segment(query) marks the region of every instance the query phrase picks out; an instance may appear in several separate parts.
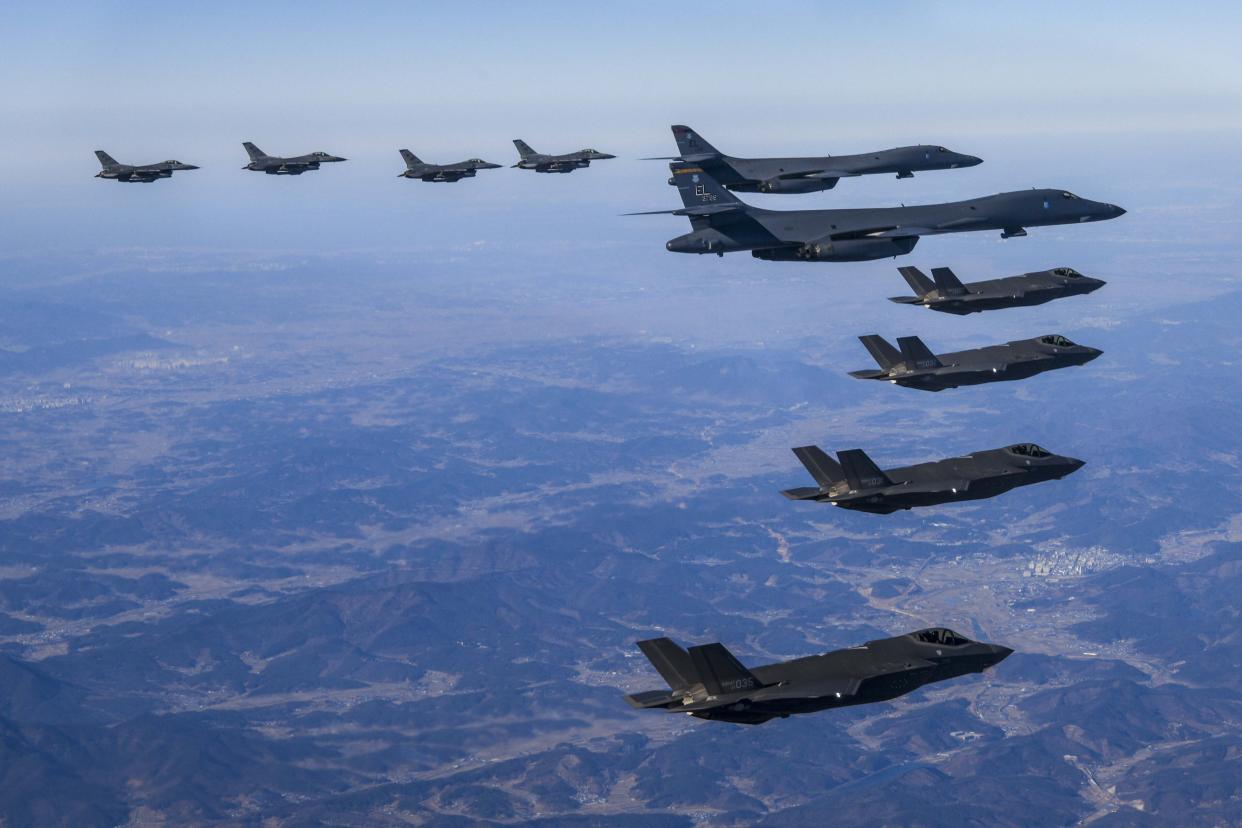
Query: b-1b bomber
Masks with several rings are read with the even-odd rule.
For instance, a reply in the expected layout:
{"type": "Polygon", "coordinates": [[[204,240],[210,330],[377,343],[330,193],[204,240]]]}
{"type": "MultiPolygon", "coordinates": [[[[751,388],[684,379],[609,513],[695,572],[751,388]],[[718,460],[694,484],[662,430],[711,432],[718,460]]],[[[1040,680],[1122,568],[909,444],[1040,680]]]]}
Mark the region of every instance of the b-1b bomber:
{"type": "Polygon", "coordinates": [[[890,297],[890,301],[901,304],[920,305],[932,310],[961,315],[988,310],[1039,305],[1062,297],[1088,294],[1107,284],[1102,280],[1085,276],[1072,268],[1061,267],[1014,276],[963,284],[949,267],[933,268],[931,280],[918,267],[899,267],[900,273],[914,291],[916,296],[890,297]]]}
{"type": "Polygon", "coordinates": [[[898,179],[911,178],[916,171],[943,170],[975,166],[983,162],[980,158],[955,152],[943,146],[916,145],[850,155],[811,157],[741,158],[727,155],[719,151],[688,126],[674,124],[671,128],[680,153],[680,157],[668,159],[654,158],[644,160],[671,160],[700,167],[731,191],[783,194],[803,194],[832,189],[841,178],[877,174],[895,174],[898,179]]]}
{"type": "Polygon", "coordinates": [[[748,669],[720,643],[693,646],[687,651],[666,637],[637,642],[638,646],[671,688],[626,695],[627,703],[638,709],[662,709],[701,718],[755,726],[779,717],[891,700],[928,684],[984,671],[1000,662],[1013,652],[1008,647],[973,641],[946,628],[931,628],[809,657],[748,669]]]}
{"type": "Polygon", "coordinates": [[[879,334],[858,337],[881,368],[874,370],[850,371],[854,378],[887,381],[904,387],[936,392],[961,386],[1025,379],[1044,372],[1066,367],[1083,365],[1097,358],[1103,351],[1076,344],[1058,333],[963,351],[935,354],[916,336],[898,338],[896,348],[879,334]]]}
{"type": "Polygon", "coordinates": [[[876,514],[890,514],[896,511],[955,502],[990,498],[1022,486],[1065,477],[1081,468],[1085,461],[1052,453],[1033,443],[1022,443],[942,460],[881,470],[862,449],[839,451],[835,461],[817,446],[796,447],[793,451],[815,480],[818,486],[789,489],[781,492],[787,499],[828,503],[847,509],[876,514]]]}
{"type": "Polygon", "coordinates": [[[1026,228],[1110,220],[1126,213],[1116,205],[1088,200],[1064,190],[1038,189],[1010,192],[958,202],[902,207],[801,210],[767,210],[744,203],[700,166],[675,163],[669,166],[684,206],[675,210],[648,211],[629,215],[670,214],[689,217],[693,231],[668,241],[665,249],[677,253],[718,254],[749,251],[756,258],[773,261],[851,262],[893,257],[911,252],[921,236],[1000,229],[1002,238],[1027,235],[1026,228]]]}

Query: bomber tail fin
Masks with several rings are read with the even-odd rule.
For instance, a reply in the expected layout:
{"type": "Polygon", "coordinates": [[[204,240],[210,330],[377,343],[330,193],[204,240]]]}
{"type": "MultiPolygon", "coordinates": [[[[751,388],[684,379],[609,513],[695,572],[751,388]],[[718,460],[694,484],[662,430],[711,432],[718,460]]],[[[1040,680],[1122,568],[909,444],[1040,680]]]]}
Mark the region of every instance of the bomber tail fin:
{"type": "Polygon", "coordinates": [[[408,169],[412,169],[423,163],[417,156],[407,149],[401,149],[399,151],[408,169]]]}
{"type": "Polygon", "coordinates": [[[524,159],[537,154],[526,142],[521,139],[514,139],[513,142],[519,153],[520,157],[524,159]]]}
{"type": "Polygon", "coordinates": [[[826,489],[846,478],[840,465],[817,446],[812,445],[792,448],[793,452],[819,485],[826,489]]]}
{"type": "Polygon", "coordinates": [[[719,158],[723,154],[687,125],[673,125],[671,128],[680,153],[682,158],[688,160],[692,158],[699,160],[714,156],[719,158]]]}
{"type": "Polygon", "coordinates": [[[839,452],[838,457],[843,468],[845,477],[852,490],[857,490],[882,487],[892,485],[892,481],[871,459],[862,449],[853,449],[839,452]]]}
{"type": "Polygon", "coordinates": [[[942,363],[927,347],[918,336],[914,336],[898,338],[897,342],[904,360],[908,369],[920,369],[941,367],[942,363]]]}
{"type": "Polygon", "coordinates": [[[258,160],[268,156],[254,144],[250,142],[243,142],[243,145],[252,161],[258,160]]]}
{"type": "Polygon", "coordinates": [[[953,272],[950,268],[946,267],[932,268],[932,275],[936,286],[940,291],[942,295],[959,295],[965,292],[964,285],[953,272]]]}
{"type": "Polygon", "coordinates": [[[915,293],[922,297],[934,290],[937,285],[916,267],[909,266],[899,267],[899,271],[915,293]]]}
{"type": "Polygon", "coordinates": [[[104,169],[110,166],[119,166],[117,161],[107,153],[101,150],[96,150],[95,154],[104,169]]]}
{"type": "Polygon", "coordinates": [[[746,668],[720,642],[691,647],[688,652],[696,674],[710,695],[730,694],[763,687],[762,683],[746,668]]]}
{"type": "Polygon", "coordinates": [[[692,661],[687,651],[666,637],[636,642],[639,648],[673,690],[685,689],[697,682],[696,675],[692,661]]]}
{"type": "Polygon", "coordinates": [[[671,164],[672,182],[677,188],[686,209],[719,208],[730,205],[747,206],[700,166],[676,162],[671,164]]]}
{"type": "Polygon", "coordinates": [[[877,335],[868,335],[858,337],[880,367],[886,370],[890,369],[902,361],[902,353],[881,336],[877,335]]]}

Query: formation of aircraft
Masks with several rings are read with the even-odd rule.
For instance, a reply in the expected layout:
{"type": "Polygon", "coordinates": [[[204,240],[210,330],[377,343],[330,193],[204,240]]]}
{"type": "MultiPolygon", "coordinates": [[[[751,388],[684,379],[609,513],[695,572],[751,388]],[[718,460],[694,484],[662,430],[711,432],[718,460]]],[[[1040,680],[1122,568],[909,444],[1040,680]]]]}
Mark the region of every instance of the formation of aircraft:
{"type": "Polygon", "coordinates": [[[748,669],[719,642],[691,647],[687,651],[666,637],[637,642],[639,648],[668,684],[670,690],[653,690],[625,696],[634,708],[684,713],[698,718],[755,725],[777,718],[835,708],[888,701],[925,685],[987,670],[1013,653],[1008,647],[973,641],[947,628],[930,628],[841,650],[748,669]]]}

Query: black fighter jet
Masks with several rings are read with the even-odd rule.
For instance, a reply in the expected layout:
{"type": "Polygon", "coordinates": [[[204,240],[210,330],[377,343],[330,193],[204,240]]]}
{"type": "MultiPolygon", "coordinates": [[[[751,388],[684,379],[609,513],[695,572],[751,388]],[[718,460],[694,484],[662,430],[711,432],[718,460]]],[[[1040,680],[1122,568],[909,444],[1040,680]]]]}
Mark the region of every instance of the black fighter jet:
{"type": "Polygon", "coordinates": [[[520,161],[512,167],[523,169],[530,169],[540,173],[570,173],[576,169],[589,167],[591,161],[612,159],[616,156],[589,149],[585,149],[561,155],[549,155],[535,152],[527,143],[520,139],[514,139],[513,142],[519,153],[520,161]]]}
{"type": "Polygon", "coordinates": [[[917,295],[913,296],[890,297],[890,301],[903,304],[921,305],[932,310],[961,315],[993,309],[1039,305],[1061,297],[1087,294],[1103,286],[1105,281],[1085,276],[1071,268],[1062,267],[1015,276],[963,284],[949,267],[933,268],[931,280],[916,267],[902,267],[898,270],[917,295]]]}
{"type": "Polygon", "coordinates": [[[1102,351],[1075,343],[1060,335],[1052,334],[1029,339],[1014,341],[1004,344],[936,355],[916,336],[898,338],[898,349],[879,335],[860,336],[860,340],[880,366],[880,370],[852,370],[849,375],[861,379],[884,380],[906,387],[930,391],[939,391],[960,386],[1024,379],[1043,372],[1065,367],[1083,365],[1098,357],[1102,351]]]}
{"type": "Polygon", "coordinates": [[[406,164],[407,169],[398,176],[430,182],[455,182],[466,177],[475,177],[477,169],[498,169],[501,165],[487,162],[477,158],[451,164],[441,165],[425,163],[407,149],[398,150],[406,164]]]}
{"type": "Polygon", "coordinates": [[[747,669],[720,642],[691,647],[687,651],[666,637],[641,641],[637,645],[669,685],[671,691],[655,690],[625,696],[634,708],[659,708],[700,718],[755,725],[779,717],[894,699],[927,684],[982,671],[997,664],[1013,652],[1007,647],[972,641],[946,628],[932,628],[813,656],[747,669]]]}
{"type": "Polygon", "coordinates": [[[309,170],[318,170],[321,164],[325,163],[346,161],[347,159],[319,151],[300,156],[286,158],[267,155],[250,141],[243,144],[251,160],[243,169],[263,172],[270,175],[299,175],[309,170]]]}
{"type": "Polygon", "coordinates": [[[924,145],[901,147],[860,154],[816,157],[758,158],[740,158],[726,155],[718,150],[688,126],[674,124],[671,128],[681,156],[673,159],[645,159],[650,160],[672,160],[699,166],[730,190],[739,192],[788,193],[809,193],[833,188],[841,178],[890,173],[899,178],[912,178],[915,171],[941,170],[975,166],[983,162],[980,158],[951,151],[944,146],[924,145]]]}
{"type": "Polygon", "coordinates": [[[102,169],[95,177],[133,183],[150,183],[162,178],[171,178],[174,171],[194,170],[200,167],[172,160],[143,165],[131,165],[121,164],[104,151],[96,149],[95,154],[100,162],[102,169]]]}
{"type": "Polygon", "coordinates": [[[700,166],[675,164],[669,165],[685,208],[630,214],[636,215],[661,213],[688,216],[694,231],[666,242],[666,248],[672,252],[705,254],[750,251],[755,258],[778,261],[865,261],[909,253],[923,235],[1002,229],[1001,238],[1026,235],[1026,227],[1080,223],[1116,218],[1126,212],[1119,206],[1087,200],[1066,191],[1045,189],[1012,192],[957,202],[906,207],[777,211],[758,208],[742,202],[700,166]]]}
{"type": "Polygon", "coordinates": [[[1035,444],[1027,443],[978,452],[963,456],[882,471],[860,448],[838,452],[838,463],[816,446],[796,447],[793,451],[819,485],[782,491],[783,495],[792,500],[811,500],[875,514],[889,514],[899,510],[960,501],[991,498],[1017,487],[1061,478],[1081,468],[1085,462],[1074,458],[1053,454],[1035,444]]]}

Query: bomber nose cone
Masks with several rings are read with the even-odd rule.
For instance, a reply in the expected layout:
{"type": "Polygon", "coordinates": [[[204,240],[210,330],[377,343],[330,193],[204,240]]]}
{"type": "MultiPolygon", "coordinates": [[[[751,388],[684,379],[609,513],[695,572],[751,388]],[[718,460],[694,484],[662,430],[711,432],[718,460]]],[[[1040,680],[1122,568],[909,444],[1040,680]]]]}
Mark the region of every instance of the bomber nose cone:
{"type": "Polygon", "coordinates": [[[1107,207],[1112,217],[1119,217],[1126,214],[1126,210],[1114,204],[1108,204],[1107,207]]]}
{"type": "Polygon", "coordinates": [[[964,156],[964,159],[961,163],[962,166],[972,167],[983,163],[983,159],[975,156],[964,156]]]}

